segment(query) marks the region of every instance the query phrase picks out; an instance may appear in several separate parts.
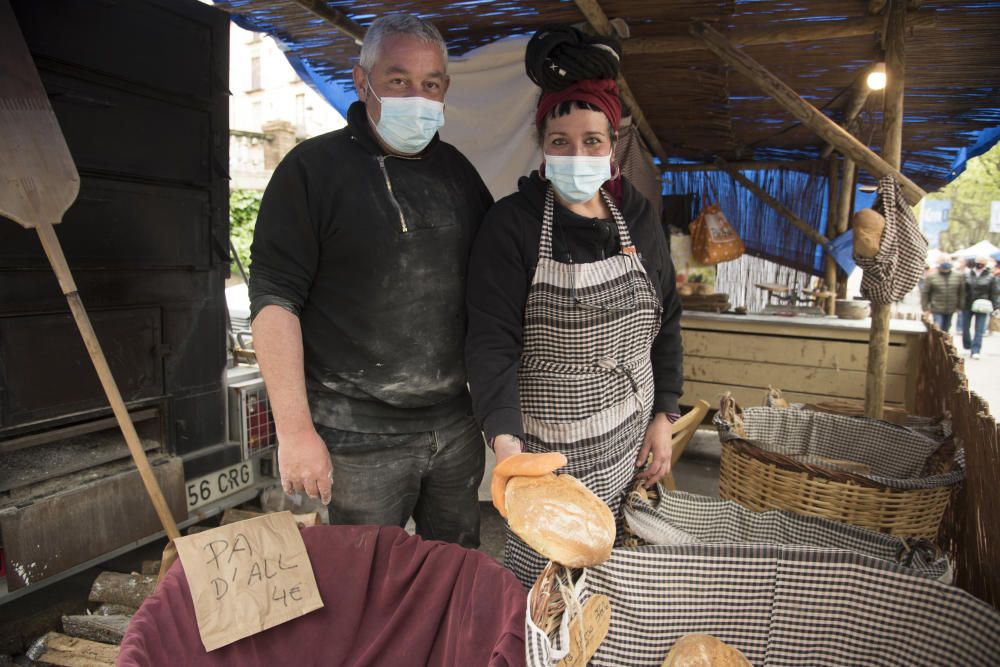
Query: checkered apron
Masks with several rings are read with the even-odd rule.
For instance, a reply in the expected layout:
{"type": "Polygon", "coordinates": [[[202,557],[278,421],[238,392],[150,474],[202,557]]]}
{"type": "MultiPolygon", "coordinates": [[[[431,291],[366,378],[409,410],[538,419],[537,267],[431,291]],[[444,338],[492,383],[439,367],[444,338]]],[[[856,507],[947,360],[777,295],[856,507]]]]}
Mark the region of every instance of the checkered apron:
{"type": "MultiPolygon", "coordinates": [[[[622,500],[635,476],[634,461],[649,422],[654,390],[650,350],[659,327],[662,307],[631,242],[623,217],[606,192],[600,191],[617,225],[622,252],[605,260],[581,264],[555,262],[552,258],[554,195],[550,185],[545,198],[538,262],[525,307],[523,352],[519,371],[519,390],[526,437],[525,450],[531,452],[560,451],[567,455],[568,465],[559,471],[573,475],[610,506],[620,527],[622,500]]],[[[530,587],[548,561],[508,530],[505,563],[526,587],[530,587]]]]}

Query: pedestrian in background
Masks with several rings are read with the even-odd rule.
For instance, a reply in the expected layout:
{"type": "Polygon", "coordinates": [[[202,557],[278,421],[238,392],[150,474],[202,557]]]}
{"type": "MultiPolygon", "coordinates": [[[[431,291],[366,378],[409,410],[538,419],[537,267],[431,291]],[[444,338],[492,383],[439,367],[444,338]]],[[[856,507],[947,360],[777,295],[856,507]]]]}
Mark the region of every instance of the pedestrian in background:
{"type": "Polygon", "coordinates": [[[993,276],[989,258],[982,256],[976,258],[972,270],[965,276],[965,301],[963,323],[963,348],[969,352],[972,359],[980,359],[983,336],[991,314],[1000,308],[1000,281],[993,276]]]}
{"type": "Polygon", "coordinates": [[[944,257],[937,266],[937,271],[926,277],[924,281],[921,296],[922,308],[925,313],[929,312],[933,317],[934,322],[943,332],[948,333],[951,328],[953,315],[964,308],[965,284],[965,277],[960,273],[954,272],[951,258],[944,257]]]}

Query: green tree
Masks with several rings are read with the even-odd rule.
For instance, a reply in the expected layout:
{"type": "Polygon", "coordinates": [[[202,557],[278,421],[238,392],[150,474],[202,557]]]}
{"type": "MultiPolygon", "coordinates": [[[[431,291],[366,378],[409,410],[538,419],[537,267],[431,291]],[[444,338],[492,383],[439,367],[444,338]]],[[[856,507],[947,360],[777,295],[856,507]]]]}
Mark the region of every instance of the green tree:
{"type": "Polygon", "coordinates": [[[985,239],[1000,246],[1000,234],[989,232],[991,201],[1000,200],[1000,143],[984,154],[969,161],[966,170],[957,178],[939,191],[928,195],[928,199],[952,199],[948,230],[941,233],[941,249],[949,253],[967,247],[985,239]]]}
{"type": "MultiPolygon", "coordinates": [[[[250,247],[252,242],[254,229],[263,193],[255,190],[243,189],[232,189],[230,195],[230,238],[245,271],[249,269],[250,255],[250,247]]],[[[239,270],[235,262],[231,262],[231,275],[239,275],[239,270]]]]}

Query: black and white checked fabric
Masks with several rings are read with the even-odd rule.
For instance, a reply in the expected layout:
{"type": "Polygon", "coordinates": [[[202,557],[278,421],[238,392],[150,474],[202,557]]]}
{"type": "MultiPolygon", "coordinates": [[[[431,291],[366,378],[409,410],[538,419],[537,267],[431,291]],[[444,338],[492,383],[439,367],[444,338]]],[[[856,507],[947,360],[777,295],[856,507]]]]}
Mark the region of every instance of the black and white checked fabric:
{"type": "Polygon", "coordinates": [[[623,510],[625,522],[638,537],[653,545],[672,545],[690,543],[737,544],[763,544],[849,550],[905,567],[916,574],[948,583],[952,581],[953,572],[948,560],[930,543],[922,541],[906,541],[898,537],[818,517],[800,515],[780,510],[753,512],[732,501],[678,491],[666,491],[659,486],[659,502],[654,506],[634,492],[628,495],[623,510]]]}
{"type": "MultiPolygon", "coordinates": [[[[743,426],[749,442],[766,451],[795,457],[803,463],[827,466],[825,459],[846,460],[869,466],[870,473],[858,474],[888,488],[905,489],[933,488],[959,483],[964,477],[964,455],[960,448],[956,454],[957,468],[946,473],[929,476],[921,476],[928,457],[940,446],[940,442],[924,434],[902,426],[879,420],[843,416],[806,410],[754,407],[743,410],[743,426]]],[[[717,414],[714,421],[722,443],[741,438],[732,430],[732,426],[717,414]]]]}
{"type": "MultiPolygon", "coordinates": [[[[625,222],[611,198],[601,192],[616,222],[623,252],[606,260],[581,264],[565,264],[552,260],[553,192],[551,186],[546,195],[539,249],[539,260],[525,307],[523,352],[519,372],[519,388],[526,438],[526,452],[561,451],[567,455],[568,465],[560,471],[575,476],[608,505],[621,525],[620,504],[635,475],[634,460],[649,421],[654,391],[650,352],[652,342],[659,328],[661,305],[632,244],[625,222]]],[[[508,530],[505,563],[526,587],[531,587],[547,561],[508,530]]]]}
{"type": "Polygon", "coordinates": [[[928,242],[921,232],[911,208],[904,198],[901,188],[892,176],[886,176],[879,180],[877,199],[874,208],[882,213],[885,219],[885,225],[878,253],[872,259],[854,255],[854,261],[864,270],[860,289],[862,296],[874,303],[891,304],[900,300],[912,290],[923,276],[928,248],[928,242]]]}
{"type": "MultiPolygon", "coordinates": [[[[688,633],[708,633],[738,648],[757,667],[817,665],[891,667],[903,665],[983,667],[1000,665],[1000,613],[959,589],[886,562],[849,551],[763,545],[700,544],[616,549],[606,563],[588,570],[581,599],[600,593],[609,596],[612,613],[609,633],[590,663],[596,667],[658,667],[675,641],[688,633]]],[[[561,646],[553,648],[530,624],[526,633],[527,664],[532,667],[550,667],[561,646]]]]}

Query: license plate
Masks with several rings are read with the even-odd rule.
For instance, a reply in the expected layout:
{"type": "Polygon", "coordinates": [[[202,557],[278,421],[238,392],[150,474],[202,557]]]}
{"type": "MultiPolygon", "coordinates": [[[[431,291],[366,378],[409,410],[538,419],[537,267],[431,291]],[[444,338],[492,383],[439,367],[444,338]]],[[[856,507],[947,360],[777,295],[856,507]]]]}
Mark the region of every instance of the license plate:
{"type": "Polygon", "coordinates": [[[214,472],[202,477],[188,481],[186,486],[188,511],[193,510],[252,486],[256,481],[255,461],[239,463],[214,472]]]}

